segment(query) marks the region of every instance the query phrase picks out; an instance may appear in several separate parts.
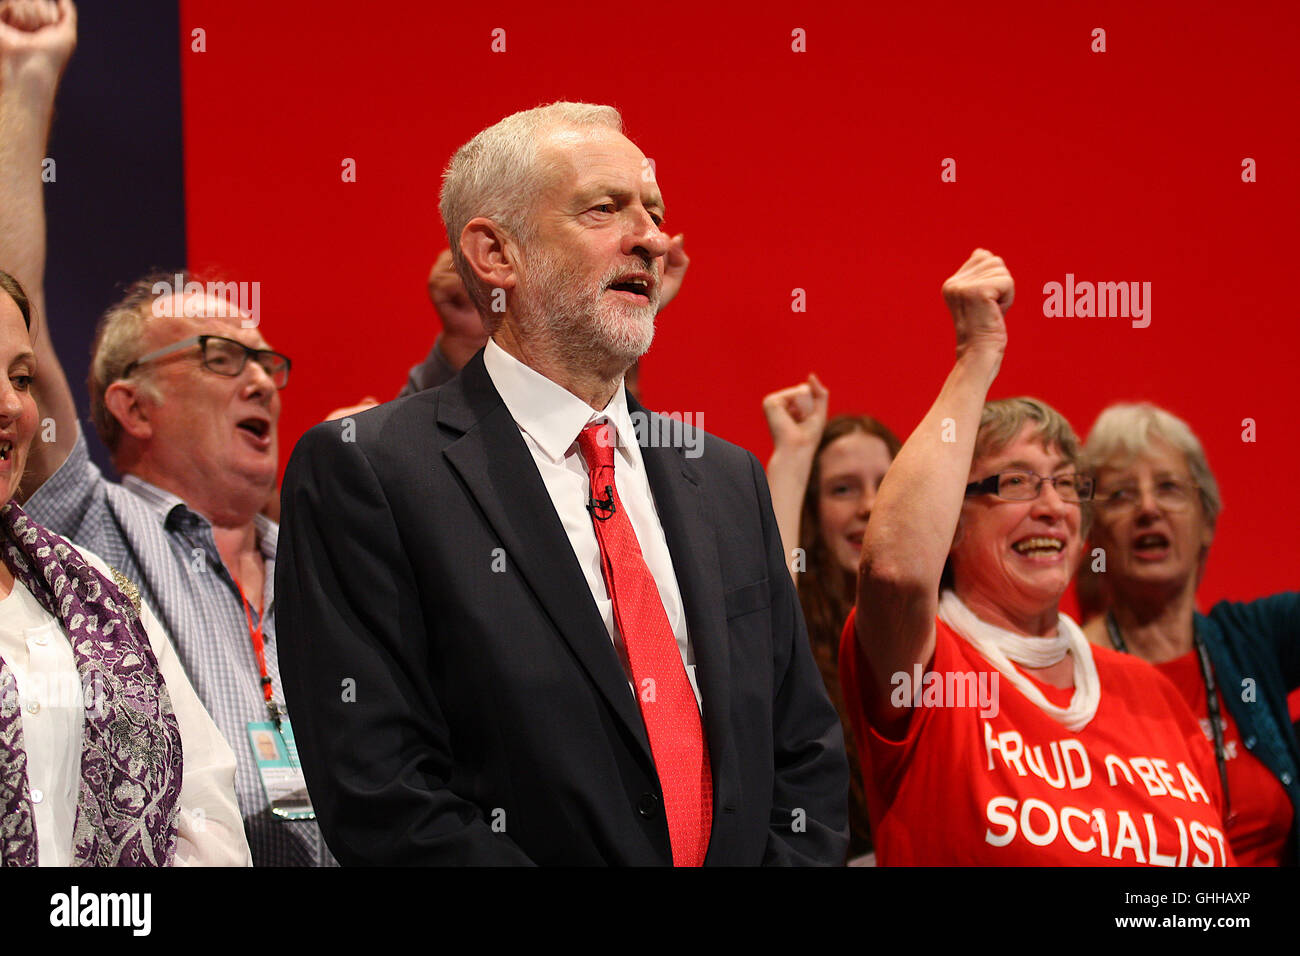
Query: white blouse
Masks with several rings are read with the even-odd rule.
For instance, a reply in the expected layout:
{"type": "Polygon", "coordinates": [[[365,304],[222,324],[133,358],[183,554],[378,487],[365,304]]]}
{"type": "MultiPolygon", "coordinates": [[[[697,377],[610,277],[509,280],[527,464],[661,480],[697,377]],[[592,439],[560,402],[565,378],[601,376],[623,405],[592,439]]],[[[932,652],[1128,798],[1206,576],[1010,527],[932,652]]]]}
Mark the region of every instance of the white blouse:
{"type": "MultiPolygon", "coordinates": [[[[58,622],[15,577],[11,593],[0,601],[0,653],[17,683],[27,761],[27,774],[40,866],[68,866],[73,863],[72,844],[80,779],[85,695],[68,637],[58,622]]],[[[252,862],[234,793],[235,757],[191,687],[163,627],[146,605],[140,615],[167,688],[180,729],[183,751],[183,771],[175,865],[252,866],[252,862]]],[[[111,579],[109,567],[93,553],[78,549],[86,561],[111,579]]]]}

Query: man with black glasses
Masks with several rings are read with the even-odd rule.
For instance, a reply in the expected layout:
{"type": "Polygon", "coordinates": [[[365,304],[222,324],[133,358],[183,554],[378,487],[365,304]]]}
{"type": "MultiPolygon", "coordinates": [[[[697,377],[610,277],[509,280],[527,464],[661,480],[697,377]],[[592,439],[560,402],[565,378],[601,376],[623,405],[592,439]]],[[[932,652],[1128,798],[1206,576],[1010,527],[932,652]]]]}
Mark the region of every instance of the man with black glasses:
{"type": "Polygon", "coordinates": [[[290,367],[288,358],[269,349],[254,318],[221,295],[195,290],[188,275],[149,276],[129,287],[124,298],[105,313],[96,332],[89,383],[94,424],[124,480],[111,483],[90,459],[70,390],[49,338],[43,294],[45,235],[40,172],[58,80],[76,41],[74,9],[65,1],[26,8],[39,22],[0,22],[0,245],[0,261],[23,282],[41,319],[36,339],[38,367],[32,386],[43,421],[19,498],[36,521],[96,553],[138,586],[143,599],[164,624],[198,696],[237,755],[236,791],[255,865],[301,866],[333,863],[302,791],[301,776],[286,757],[293,739],[280,680],[272,595],[278,526],[259,513],[275,486],[278,467],[277,422],[290,367]]]}

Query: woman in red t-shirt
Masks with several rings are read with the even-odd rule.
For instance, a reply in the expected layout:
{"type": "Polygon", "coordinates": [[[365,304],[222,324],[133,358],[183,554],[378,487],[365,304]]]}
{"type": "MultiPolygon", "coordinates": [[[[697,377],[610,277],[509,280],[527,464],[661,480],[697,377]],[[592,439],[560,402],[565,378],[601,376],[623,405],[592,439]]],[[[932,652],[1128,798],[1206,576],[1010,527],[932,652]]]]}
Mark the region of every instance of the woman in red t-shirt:
{"type": "Polygon", "coordinates": [[[1057,609],[1082,550],[1086,506],[1093,484],[1080,470],[1078,440],[1062,416],[1035,398],[984,403],[1004,354],[1007,337],[1004,315],[1015,295],[1012,279],[1001,259],[978,249],[943,288],[957,331],[957,360],[933,406],[900,451],[880,487],[863,543],[857,604],[842,634],[840,670],[861,750],[879,864],[1064,865],[1219,865],[1234,862],[1221,821],[1221,797],[1212,754],[1184,700],[1168,680],[1143,661],[1090,645],[1080,628],[1057,609]]]}

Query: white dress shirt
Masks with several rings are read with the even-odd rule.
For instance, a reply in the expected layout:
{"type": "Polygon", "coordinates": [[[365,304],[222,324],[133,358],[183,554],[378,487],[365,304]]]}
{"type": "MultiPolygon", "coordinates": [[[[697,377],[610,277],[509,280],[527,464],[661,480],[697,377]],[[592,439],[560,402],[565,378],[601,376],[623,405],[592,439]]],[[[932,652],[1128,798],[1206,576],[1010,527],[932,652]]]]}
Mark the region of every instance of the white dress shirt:
{"type": "MultiPolygon", "coordinates": [[[[10,594],[0,601],[0,653],[17,682],[30,798],[40,866],[68,866],[73,864],[72,845],[81,774],[85,694],[70,642],[56,618],[48,612],[16,577],[10,594]]],[[[183,751],[183,770],[175,866],[200,865],[251,866],[251,858],[234,794],[235,756],[194,693],[163,628],[147,606],[142,606],[141,618],[167,688],[180,729],[183,751]]],[[[86,561],[111,579],[109,567],[94,554],[78,549],[86,561]]]]}
{"type": "Polygon", "coordinates": [[[556,510],[631,685],[631,671],[601,569],[600,551],[588,506],[590,484],[588,467],[576,441],[583,427],[594,422],[608,422],[616,438],[615,479],[618,495],[630,520],[647,566],[655,581],[698,705],[701,701],[683,605],[670,554],[643,463],[622,382],[603,412],[597,412],[575,395],[512,356],[490,339],[484,351],[485,368],[523,437],[556,510]]]}

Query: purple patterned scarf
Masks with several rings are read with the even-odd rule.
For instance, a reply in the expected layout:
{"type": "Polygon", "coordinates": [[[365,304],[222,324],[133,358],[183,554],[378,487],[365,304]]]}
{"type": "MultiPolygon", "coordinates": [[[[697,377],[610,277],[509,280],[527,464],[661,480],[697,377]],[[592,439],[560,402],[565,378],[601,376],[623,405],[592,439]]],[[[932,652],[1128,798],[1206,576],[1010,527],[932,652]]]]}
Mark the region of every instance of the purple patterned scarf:
{"type": "MultiPolygon", "coordinates": [[[[73,840],[74,866],[170,866],[175,855],[183,760],[179,725],[155,657],[139,615],[119,587],[86,562],[68,542],[32,521],[14,500],[0,508],[0,556],[14,575],[59,622],[70,642],[86,696],[79,790],[73,840]]],[[[36,866],[37,850],[16,681],[7,664],[0,660],[0,863],[5,866],[36,866]]]]}

